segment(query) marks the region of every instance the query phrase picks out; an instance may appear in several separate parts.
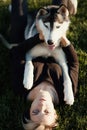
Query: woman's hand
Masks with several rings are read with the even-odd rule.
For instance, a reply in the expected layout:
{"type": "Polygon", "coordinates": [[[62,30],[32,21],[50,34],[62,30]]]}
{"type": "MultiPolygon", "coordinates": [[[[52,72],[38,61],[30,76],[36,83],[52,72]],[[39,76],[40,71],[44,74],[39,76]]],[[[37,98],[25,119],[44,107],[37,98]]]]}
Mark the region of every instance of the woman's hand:
{"type": "Polygon", "coordinates": [[[70,45],[70,41],[68,40],[66,36],[63,36],[61,39],[61,41],[60,46],[63,47],[68,47],[66,46],[70,45]]]}
{"type": "Polygon", "coordinates": [[[44,35],[43,37],[42,33],[39,33],[39,38],[40,40],[44,40],[44,35]]]}

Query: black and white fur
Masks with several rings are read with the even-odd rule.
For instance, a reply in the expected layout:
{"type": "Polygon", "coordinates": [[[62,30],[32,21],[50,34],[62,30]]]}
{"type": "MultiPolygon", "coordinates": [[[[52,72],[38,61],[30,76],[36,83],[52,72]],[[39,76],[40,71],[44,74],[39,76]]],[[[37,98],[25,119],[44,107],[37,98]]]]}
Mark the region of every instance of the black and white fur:
{"type": "MultiPolygon", "coordinates": [[[[71,80],[68,73],[68,68],[66,58],[64,53],[61,47],[60,48],[60,43],[61,37],[66,37],[66,33],[68,29],[70,22],[69,17],[69,13],[67,8],[63,5],[59,7],[57,6],[49,6],[41,8],[38,12],[36,16],[35,20],[30,28],[29,32],[28,30],[28,26],[30,25],[27,25],[25,32],[25,37],[26,39],[30,37],[35,35],[37,32],[37,30],[40,34],[40,36],[44,38],[44,42],[40,44],[38,44],[29,51],[26,55],[26,61],[24,74],[24,78],[23,83],[25,88],[29,90],[30,89],[32,88],[33,84],[34,75],[33,74],[34,68],[32,63],[32,59],[33,59],[39,56],[49,57],[50,56],[54,57],[57,62],[59,63],[62,68],[63,72],[63,76],[64,84],[63,82],[64,88],[64,100],[66,103],[67,104],[72,105],[74,102],[74,97],[73,93],[71,80]]],[[[70,44],[69,42],[68,44],[70,44]]]]}

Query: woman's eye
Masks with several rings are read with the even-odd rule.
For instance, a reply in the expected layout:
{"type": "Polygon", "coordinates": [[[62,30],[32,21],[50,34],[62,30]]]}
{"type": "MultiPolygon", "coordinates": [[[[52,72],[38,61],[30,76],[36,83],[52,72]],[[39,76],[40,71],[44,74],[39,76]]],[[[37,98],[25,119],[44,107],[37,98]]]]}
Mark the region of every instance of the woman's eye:
{"type": "Polygon", "coordinates": [[[40,112],[39,111],[38,109],[35,110],[34,111],[33,109],[32,114],[36,115],[40,112]]]}
{"type": "Polygon", "coordinates": [[[56,28],[60,28],[60,26],[56,26],[56,28]]]}

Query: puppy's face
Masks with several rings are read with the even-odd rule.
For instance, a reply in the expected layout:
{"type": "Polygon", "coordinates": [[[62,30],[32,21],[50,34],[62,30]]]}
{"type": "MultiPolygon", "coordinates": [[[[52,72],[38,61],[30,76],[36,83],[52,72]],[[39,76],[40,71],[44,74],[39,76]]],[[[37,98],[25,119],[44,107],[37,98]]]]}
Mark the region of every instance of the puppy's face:
{"type": "Polygon", "coordinates": [[[60,40],[63,35],[66,35],[66,30],[67,32],[68,28],[70,21],[69,23],[69,19],[68,17],[69,13],[66,7],[64,6],[59,7],[57,6],[49,6],[47,7],[39,10],[39,11],[36,18],[36,25],[37,29],[40,34],[40,35],[44,40],[46,44],[49,48],[49,49],[53,49],[57,46],[59,46],[60,40]]]}

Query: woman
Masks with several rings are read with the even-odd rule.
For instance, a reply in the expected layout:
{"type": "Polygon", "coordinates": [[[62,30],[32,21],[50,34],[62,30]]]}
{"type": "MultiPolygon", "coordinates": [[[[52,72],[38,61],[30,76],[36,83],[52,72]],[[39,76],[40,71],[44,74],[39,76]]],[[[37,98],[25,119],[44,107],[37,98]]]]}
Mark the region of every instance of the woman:
{"type": "MultiPolygon", "coordinates": [[[[56,105],[64,103],[63,85],[62,72],[61,67],[57,64],[55,63],[54,59],[50,58],[46,59],[40,58],[38,58],[33,61],[34,67],[34,83],[32,89],[29,91],[28,91],[24,89],[23,93],[26,98],[27,96],[27,99],[32,101],[31,107],[28,110],[26,114],[24,114],[23,118],[23,125],[25,129],[25,130],[28,128],[33,130],[34,129],[37,127],[37,128],[42,130],[46,128],[54,127],[56,126],[56,122],[57,116],[56,112],[54,108],[54,104],[56,105]],[[30,114],[30,119],[29,117],[30,114]],[[54,118],[51,118],[52,117],[54,118]]],[[[67,45],[69,46],[63,47],[63,49],[66,54],[67,60],[68,62],[69,72],[72,82],[74,95],[75,95],[77,90],[78,76],[78,69],[79,65],[76,52],[75,51],[72,45],[67,45]]],[[[40,42],[39,36],[37,33],[37,35],[29,39],[23,43],[18,46],[13,48],[13,51],[15,55],[15,59],[16,59],[14,63],[17,61],[21,61],[19,60],[21,59],[20,55],[24,54],[30,47],[31,44],[28,43],[33,43],[34,46],[35,41],[34,43],[33,39],[39,39],[38,42],[40,42]],[[18,58],[19,57],[20,57],[20,59],[18,58]],[[24,48],[23,46],[24,44],[24,48]]],[[[17,89],[21,91],[22,91],[22,86],[19,88],[18,84],[16,87],[16,91],[17,89]]],[[[62,44],[65,44],[65,40],[61,38],[62,44]]],[[[21,63],[20,65],[22,65],[21,63]]],[[[67,102],[66,103],[67,105],[67,102]]]]}
{"type": "MultiPolygon", "coordinates": [[[[12,0],[12,10],[14,14],[13,16],[12,14],[12,32],[11,30],[12,37],[11,35],[12,40],[11,41],[15,43],[16,42],[20,43],[19,46],[15,47],[11,50],[11,56],[13,76],[13,84],[15,93],[18,94],[22,95],[25,97],[27,97],[27,99],[32,101],[31,107],[27,109],[29,110],[28,111],[24,113],[23,120],[23,125],[25,129],[26,130],[46,130],[46,129],[50,130],[57,125],[56,121],[57,119],[57,115],[54,106],[59,104],[64,103],[63,86],[62,82],[63,84],[62,72],[61,67],[57,64],[56,63],[54,59],[50,57],[50,58],[47,59],[41,58],[40,57],[34,60],[33,59],[34,69],[34,83],[32,89],[28,91],[29,90],[24,89],[23,84],[23,76],[25,60],[25,56],[26,52],[30,49],[37,43],[40,43],[44,40],[39,38],[39,34],[38,34],[23,42],[22,43],[23,39],[24,41],[23,32],[26,25],[26,10],[22,9],[26,7],[26,0],[25,2],[22,0],[12,0]],[[16,19],[17,24],[15,23],[14,19],[16,19]],[[21,32],[19,32],[21,27],[21,30],[22,28],[21,32]],[[20,18],[22,20],[19,20],[19,16],[20,18]],[[21,22],[22,24],[19,23],[21,22]],[[25,17],[25,21],[24,19],[25,17]]],[[[62,38],[61,41],[62,46],[65,46],[63,49],[66,55],[68,63],[70,77],[71,77],[73,89],[74,94],[76,94],[77,89],[78,77],[78,66],[79,66],[78,62],[77,55],[72,45],[67,44],[70,43],[67,39],[62,38]]]]}
{"type": "MultiPolygon", "coordinates": [[[[37,61],[37,60],[33,62],[35,69],[35,76],[33,88],[28,92],[27,99],[32,101],[31,107],[28,110],[26,114],[24,114],[23,121],[23,125],[25,129],[26,130],[28,129],[26,128],[33,130],[33,129],[38,130],[44,130],[48,128],[49,128],[49,130],[57,125],[56,121],[57,117],[56,111],[55,110],[54,105],[56,105],[64,103],[63,85],[62,72],[61,67],[55,63],[56,62],[51,59],[48,59],[41,62],[41,58],[40,61],[37,61]]],[[[63,48],[63,49],[66,54],[67,60],[68,62],[69,72],[72,82],[74,95],[75,95],[77,91],[78,75],[78,69],[79,65],[76,52],[75,51],[72,45],[68,45],[68,46],[63,48]]],[[[64,42],[64,38],[62,42],[63,44],[64,42]]],[[[66,102],[65,102],[66,104],[68,103],[66,102]]]]}

